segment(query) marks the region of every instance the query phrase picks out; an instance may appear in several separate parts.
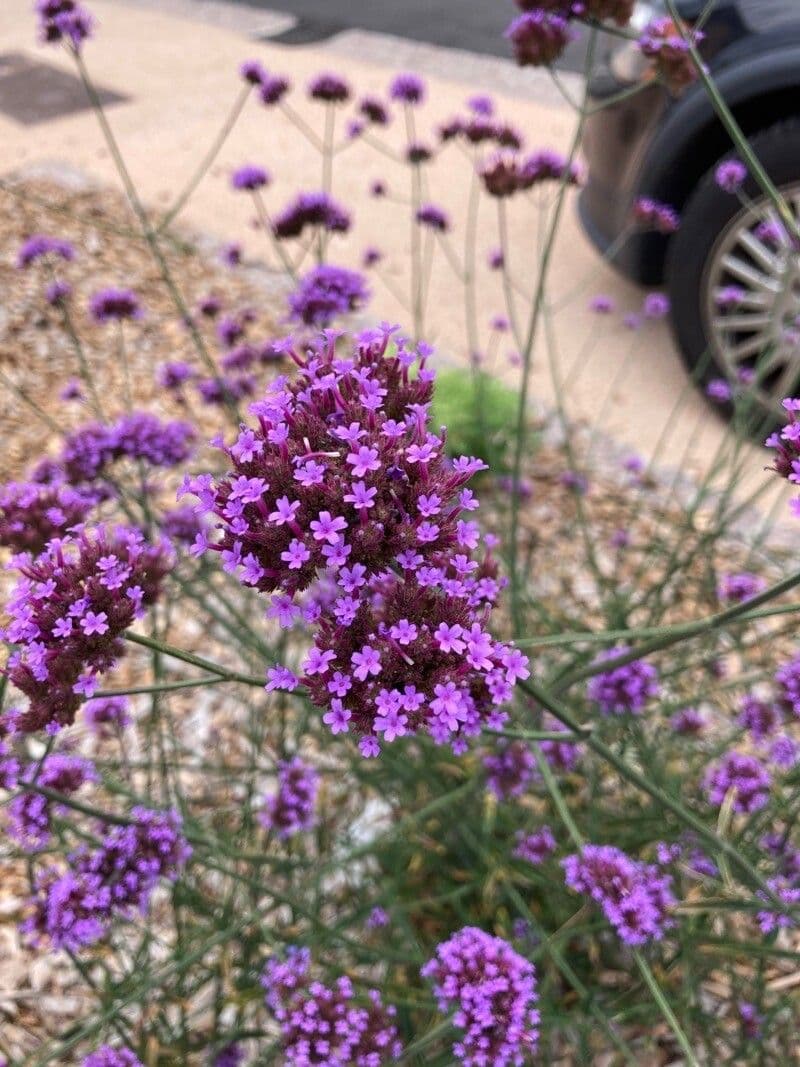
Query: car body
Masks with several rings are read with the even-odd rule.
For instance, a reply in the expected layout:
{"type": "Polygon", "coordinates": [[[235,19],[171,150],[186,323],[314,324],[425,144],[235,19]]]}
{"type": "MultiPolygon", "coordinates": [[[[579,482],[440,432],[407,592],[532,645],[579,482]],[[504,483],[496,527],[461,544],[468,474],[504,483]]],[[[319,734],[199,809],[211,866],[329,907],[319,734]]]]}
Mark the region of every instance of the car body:
{"type": "MultiPolygon", "coordinates": [[[[646,66],[633,43],[618,44],[589,81],[590,106],[594,109],[586,124],[583,149],[588,165],[588,179],[578,204],[582,222],[592,241],[605,253],[613,248],[612,262],[629,277],[645,285],[658,285],[663,281],[670,237],[659,233],[632,233],[617,247],[630,222],[632,206],[638,197],[650,197],[681,210],[700,181],[731,148],[731,143],[702,85],[696,83],[674,98],[658,83],[647,84],[637,93],[623,94],[647,77],[646,66]]],[[[677,12],[690,23],[702,17],[703,40],[700,50],[717,87],[745,133],[751,135],[800,113],[800,0],[718,0],[709,8],[708,0],[676,0],[677,12]]],[[[638,3],[632,24],[641,30],[651,19],[666,14],[664,2],[638,3]]]]}

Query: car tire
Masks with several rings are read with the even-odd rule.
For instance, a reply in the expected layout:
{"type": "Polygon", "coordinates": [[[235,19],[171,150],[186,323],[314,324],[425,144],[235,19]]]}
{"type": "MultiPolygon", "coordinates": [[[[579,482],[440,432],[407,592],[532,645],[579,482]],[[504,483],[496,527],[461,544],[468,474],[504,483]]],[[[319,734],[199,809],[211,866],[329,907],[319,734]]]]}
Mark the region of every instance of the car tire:
{"type": "MultiPolygon", "coordinates": [[[[712,379],[727,378],[725,366],[717,356],[707,334],[705,307],[709,298],[709,260],[721,235],[744,210],[738,195],[720,190],[714,178],[720,160],[703,178],[683,210],[680,228],[670,241],[666,266],[666,282],[671,304],[671,321],[677,344],[689,370],[694,374],[699,385],[704,388],[712,379]]],[[[800,183],[800,120],[788,120],[765,129],[750,138],[752,149],[778,188],[800,183]]],[[[760,200],[763,195],[755,179],[748,174],[742,191],[752,201],[760,200]]],[[[736,158],[732,152],[727,158],[736,158]]]]}

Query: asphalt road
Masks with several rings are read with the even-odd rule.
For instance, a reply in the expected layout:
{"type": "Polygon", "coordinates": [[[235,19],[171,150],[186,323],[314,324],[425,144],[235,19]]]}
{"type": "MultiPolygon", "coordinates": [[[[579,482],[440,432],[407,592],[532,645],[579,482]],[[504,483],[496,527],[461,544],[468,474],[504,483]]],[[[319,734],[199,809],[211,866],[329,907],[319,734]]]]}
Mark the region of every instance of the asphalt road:
{"type": "MultiPolygon", "coordinates": [[[[357,29],[391,35],[450,48],[509,58],[512,50],[502,34],[518,11],[511,0],[226,0],[231,3],[241,3],[294,16],[298,20],[295,27],[276,38],[283,43],[308,44],[323,41],[347,29],[357,29]]],[[[563,69],[581,71],[583,67],[584,48],[580,39],[571,44],[559,65],[563,69]]]]}

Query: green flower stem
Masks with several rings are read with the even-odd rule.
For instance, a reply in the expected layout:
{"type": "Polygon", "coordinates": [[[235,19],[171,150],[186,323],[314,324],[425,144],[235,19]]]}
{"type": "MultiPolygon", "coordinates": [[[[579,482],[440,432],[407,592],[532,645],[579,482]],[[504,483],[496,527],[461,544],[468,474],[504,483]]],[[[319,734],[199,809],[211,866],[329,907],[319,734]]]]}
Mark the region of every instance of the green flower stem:
{"type": "Polygon", "coordinates": [[[215,160],[236,123],[252,91],[252,87],[248,82],[241,89],[233,105],[215,138],[198,167],[172,205],[165,213],[157,229],[159,233],[168,227],[181,212],[192,195],[215,160]]]}
{"type": "MultiPolygon", "coordinates": [[[[784,579],[746,601],[706,618],[675,626],[662,628],[660,634],[630,650],[617,656],[572,672],[559,680],[557,692],[562,692],[579,682],[587,679],[601,672],[609,671],[644,657],[650,653],[663,650],[683,641],[720,629],[760,606],[800,585],[800,571],[795,571],[784,579]]],[[[636,629],[625,631],[628,638],[638,637],[636,629]]]]}
{"type": "Polygon", "coordinates": [[[238,682],[260,688],[264,688],[264,679],[230,670],[195,654],[181,649],[159,640],[128,630],[123,635],[126,640],[177,659],[213,673],[222,680],[238,682]]]}
{"type": "Polygon", "coordinates": [[[570,837],[578,851],[582,852],[584,843],[583,838],[564,799],[563,795],[548,763],[541,750],[539,743],[533,745],[533,751],[539,771],[556,809],[570,837]]]}
{"type": "Polygon", "coordinates": [[[635,950],[633,954],[640,972],[654,999],[671,1029],[686,1058],[689,1067],[699,1067],[699,1063],[689,1042],[663,992],[659,986],[647,962],[639,951],[635,950]]]}
{"type": "Polygon", "coordinates": [[[154,685],[148,685],[128,688],[99,690],[94,694],[94,698],[106,698],[162,692],[167,692],[176,690],[201,687],[211,685],[219,684],[228,680],[225,676],[217,675],[194,679],[190,679],[154,685]]]}
{"type": "Polygon", "coordinates": [[[137,191],[105,113],[103,106],[79,51],[73,48],[71,52],[84,87],[123,185],[128,200],[141,228],[142,233],[181,320],[185,323],[198,353],[208,372],[219,385],[232,418],[238,427],[240,421],[238,405],[221,379],[216,365],[176,283],[160,245],[157,232],[152,226],[137,191]]]}
{"type": "Polygon", "coordinates": [[[411,1058],[424,1050],[431,1044],[452,1031],[452,1024],[450,1019],[446,1019],[437,1025],[406,1047],[402,1055],[396,1062],[400,1064],[409,1063],[411,1058]]]}

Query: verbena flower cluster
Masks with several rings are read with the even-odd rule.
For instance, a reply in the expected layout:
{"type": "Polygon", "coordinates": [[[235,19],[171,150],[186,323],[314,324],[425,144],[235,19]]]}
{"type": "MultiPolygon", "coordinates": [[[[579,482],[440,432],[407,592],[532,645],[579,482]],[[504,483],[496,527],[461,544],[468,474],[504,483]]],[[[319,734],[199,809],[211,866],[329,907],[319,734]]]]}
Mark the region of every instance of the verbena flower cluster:
{"type": "Polygon", "coordinates": [[[516,740],[498,746],[495,752],[487,754],[482,761],[487,775],[487,787],[500,800],[521,796],[534,777],[536,762],[532,751],[524,741],[516,740]]]}
{"type": "Polygon", "coordinates": [[[278,791],[269,798],[260,818],[264,826],[275,831],[281,839],[286,839],[298,832],[309,830],[315,825],[315,806],[318,783],[318,774],[314,768],[298,757],[281,761],[278,767],[278,791]]]}
{"type": "Polygon", "coordinates": [[[97,502],[96,496],[65,484],[45,484],[33,482],[11,482],[0,486],[0,544],[10,548],[16,552],[27,552],[38,555],[53,538],[63,536],[84,522],[97,502]]]}
{"type": "MultiPolygon", "coordinates": [[[[660,692],[657,669],[641,659],[630,662],[596,674],[590,679],[587,689],[587,694],[590,700],[598,704],[602,713],[607,715],[640,714],[649,700],[658,696],[660,692]]],[[[618,646],[601,654],[598,658],[598,662],[614,659],[631,650],[626,646],[618,646]]]]}
{"type": "Polygon", "coordinates": [[[131,813],[131,821],[123,825],[112,825],[104,831],[100,846],[81,850],[68,858],[69,867],[65,872],[55,865],[43,867],[38,874],[29,918],[23,923],[23,929],[36,944],[46,940],[54,947],[76,952],[104,937],[115,918],[131,918],[146,912],[154,889],[162,878],[174,882],[192,853],[183,835],[181,819],[176,811],[155,811],[135,806],[131,813]]]}
{"type": "Polygon", "coordinates": [[[338,318],[360,309],[367,301],[369,293],[365,280],[358,272],[335,266],[323,264],[308,271],[300,280],[297,286],[289,295],[289,320],[316,328],[325,328],[338,318]]]}
{"type": "Polygon", "coordinates": [[[35,9],[39,22],[39,34],[42,41],[46,43],[66,42],[79,51],[83,43],[90,37],[93,29],[93,19],[86,9],[76,0],[36,0],[35,9]]]}
{"type": "Polygon", "coordinates": [[[683,34],[671,18],[663,17],[655,20],[646,27],[639,40],[639,46],[643,54],[653,60],[656,70],[672,93],[679,93],[697,78],[697,71],[690,50],[692,44],[696,45],[700,43],[704,36],[701,31],[685,29],[683,34]]]}
{"type": "Polygon", "coordinates": [[[504,1067],[523,1063],[537,1048],[539,1013],[535,1006],[537,998],[536,974],[533,964],[518,953],[505,941],[474,927],[465,927],[437,947],[435,958],[424,965],[421,974],[431,980],[440,1011],[447,1012],[455,1008],[452,1022],[464,1035],[453,1047],[453,1056],[466,1067],[504,1067]]]}
{"type": "Polygon", "coordinates": [[[123,458],[143,461],[151,466],[169,468],[185,462],[193,454],[196,432],[191,424],[178,420],[163,421],[151,413],[140,411],[119,417],[116,422],[108,424],[97,422],[88,423],[68,435],[65,439],[59,461],[65,478],[69,483],[77,485],[97,479],[109,465],[123,458]]]}
{"type": "Polygon", "coordinates": [[[44,848],[50,843],[52,830],[52,816],[59,808],[47,795],[35,791],[39,786],[66,796],[75,793],[87,782],[97,782],[99,778],[93,764],[89,760],[69,754],[54,753],[47,756],[41,763],[29,766],[20,778],[30,788],[19,793],[8,806],[8,833],[26,851],[34,851],[44,848]]]}
{"type": "Polygon", "coordinates": [[[599,905],[622,941],[635,946],[661,939],[669,923],[669,909],[675,902],[671,886],[671,878],[656,866],[636,861],[615,846],[589,844],[584,847],[581,853],[569,856],[562,861],[567,885],[577,892],[587,895],[599,905]]]}
{"type": "Polygon", "coordinates": [[[147,544],[141,531],[129,527],[98,527],[69,538],[53,541],[37,559],[17,558],[20,577],[5,608],[11,620],[0,636],[17,647],[8,660],[7,671],[10,681],[29,698],[28,708],[11,716],[7,711],[0,721],[0,732],[28,732],[71,724],[82,699],[94,693],[100,676],[107,672],[124,653],[121,635],[157,598],[163,578],[172,566],[172,553],[168,543],[147,544]]]}
{"type": "Polygon", "coordinates": [[[393,1006],[384,1006],[379,992],[374,989],[369,991],[363,1003],[355,999],[352,982],[346,977],[339,978],[331,987],[310,978],[310,954],[307,949],[290,949],[285,960],[277,958],[268,961],[262,980],[266,993],[266,1002],[280,1024],[284,1061],[290,1067],[311,1067],[316,1064],[331,1067],[381,1067],[399,1058],[403,1050],[394,1020],[396,1012],[393,1006]]]}
{"type": "Polygon", "coordinates": [[[128,1048],[115,1048],[108,1045],[104,1045],[88,1056],[82,1062],[82,1067],[145,1067],[136,1055],[128,1048]]]}
{"type": "MultiPolygon", "coordinates": [[[[482,539],[477,524],[467,516],[479,505],[466,483],[485,464],[464,456],[452,462],[444,455],[444,437],[431,431],[428,412],[434,375],[427,365],[429,348],[410,349],[390,328],[358,333],[351,352],[339,356],[336,335],[328,334],[304,357],[292,351],[301,373],[291,382],[282,377],[251,410],[258,420],[257,428],[243,427],[236,442],[225,450],[234,469],[216,483],[210,475],[187,479],[183,490],[199,495],[199,508],[216,522],[220,539],[199,538],[197,552],[210,548],[220,553],[224,567],[246,584],[273,595],[269,614],[287,627],[299,618],[295,596],[324,572],[336,583],[337,598],[315,619],[316,639],[303,664],[303,683],[334,732],[357,731],[365,755],[377,755],[380,737],[387,742],[425,728],[437,741],[459,741],[478,732],[485,722],[502,723],[501,705],[510,697],[514,681],[529,675],[525,656],[491,637],[485,626],[501,587],[492,553],[474,559],[482,539]]],[[[269,686],[290,687],[298,681],[284,667],[271,670],[269,686]]]]}

